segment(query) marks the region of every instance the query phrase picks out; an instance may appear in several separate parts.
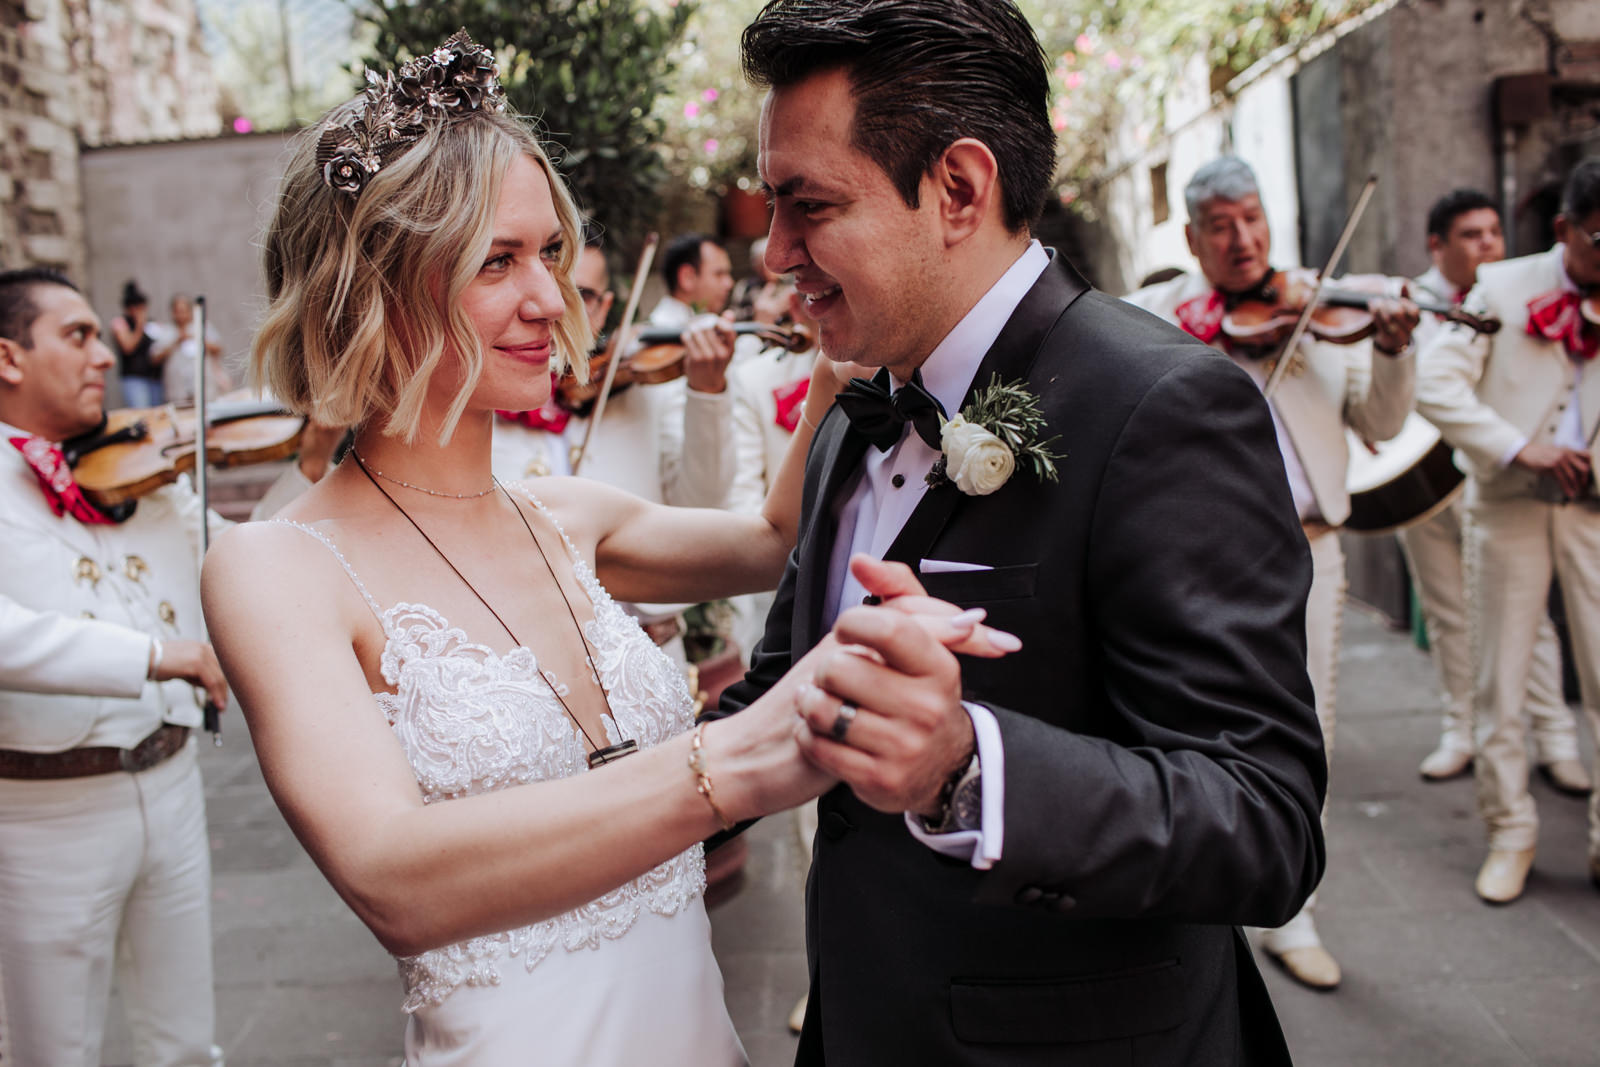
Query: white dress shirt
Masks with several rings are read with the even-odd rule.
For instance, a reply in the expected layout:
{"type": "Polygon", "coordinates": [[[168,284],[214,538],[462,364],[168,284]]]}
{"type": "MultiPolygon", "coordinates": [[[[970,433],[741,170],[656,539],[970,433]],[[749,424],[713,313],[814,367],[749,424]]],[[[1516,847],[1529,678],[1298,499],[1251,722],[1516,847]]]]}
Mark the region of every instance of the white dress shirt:
{"type": "MultiPolygon", "coordinates": [[[[862,602],[866,591],[848,570],[849,556],[860,552],[881,560],[928,489],[925,478],[940,456],[906,425],[899,442],[885,453],[871,447],[839,507],[837,533],[830,562],[824,625],[831,628],[842,608],[862,602]]],[[[922,385],[951,415],[957,412],[985,356],[1021,301],[1050,263],[1039,241],[1031,241],[1025,251],[931,353],[920,367],[922,385]]],[[[912,834],[937,851],[969,860],[975,868],[987,869],[1000,859],[1003,844],[1004,754],[997,722],[990,710],[969,702],[965,706],[973,722],[977,752],[982,770],[982,829],[934,835],[924,831],[915,816],[907,812],[906,821],[912,834]]]]}
{"type": "MultiPolygon", "coordinates": [[[[1268,405],[1291,493],[1299,518],[1303,523],[1322,519],[1308,474],[1276,404],[1269,399],[1268,405]]],[[[1264,392],[1273,361],[1251,358],[1235,351],[1227,351],[1229,358],[1249,375],[1253,382],[1264,392]]]]}

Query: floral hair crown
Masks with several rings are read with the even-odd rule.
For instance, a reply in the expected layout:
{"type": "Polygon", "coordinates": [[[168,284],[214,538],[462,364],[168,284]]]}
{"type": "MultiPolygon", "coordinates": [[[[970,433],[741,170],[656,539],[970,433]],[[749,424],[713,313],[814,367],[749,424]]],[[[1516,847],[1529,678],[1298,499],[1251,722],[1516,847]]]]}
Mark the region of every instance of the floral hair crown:
{"type": "Polygon", "coordinates": [[[319,139],[316,156],[325,183],[333,189],[356,198],[371,178],[415,143],[431,124],[481,111],[492,113],[504,112],[506,104],[492,51],[475,43],[463,28],[430,53],[407,62],[397,71],[381,75],[366,69],[367,86],[362,98],[340,123],[330,126],[319,139]]]}

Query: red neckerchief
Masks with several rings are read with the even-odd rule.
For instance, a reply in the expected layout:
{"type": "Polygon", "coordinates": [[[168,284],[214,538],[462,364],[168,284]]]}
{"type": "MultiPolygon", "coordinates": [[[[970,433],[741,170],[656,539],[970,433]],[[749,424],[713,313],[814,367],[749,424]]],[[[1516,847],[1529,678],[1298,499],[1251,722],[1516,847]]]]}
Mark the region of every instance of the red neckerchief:
{"type": "Polygon", "coordinates": [[[788,432],[794,433],[803,412],[803,406],[809,389],[809,378],[804,378],[772,389],[775,402],[775,423],[788,432]]]}
{"type": "Polygon", "coordinates": [[[1570,357],[1586,360],[1593,359],[1600,350],[1600,330],[1585,330],[1586,321],[1581,312],[1582,297],[1576,292],[1563,287],[1534,297],[1527,305],[1528,315],[1526,330],[1528,335],[1550,341],[1562,341],[1570,357]]]}
{"type": "Polygon", "coordinates": [[[1203,343],[1210,344],[1219,336],[1226,306],[1225,299],[1220,291],[1214,288],[1176,307],[1176,314],[1180,327],[1203,343]]]}
{"type": "Polygon", "coordinates": [[[112,525],[116,521],[97,508],[87,499],[78,485],[59,445],[36,436],[8,437],[36,475],[46,499],[55,515],[69,514],[80,523],[112,525]]]}
{"type": "Polygon", "coordinates": [[[553,373],[551,377],[552,390],[550,398],[538,409],[519,412],[498,410],[496,414],[507,420],[535,430],[541,430],[560,435],[566,427],[572,414],[559,405],[555,388],[557,378],[553,373]]]}

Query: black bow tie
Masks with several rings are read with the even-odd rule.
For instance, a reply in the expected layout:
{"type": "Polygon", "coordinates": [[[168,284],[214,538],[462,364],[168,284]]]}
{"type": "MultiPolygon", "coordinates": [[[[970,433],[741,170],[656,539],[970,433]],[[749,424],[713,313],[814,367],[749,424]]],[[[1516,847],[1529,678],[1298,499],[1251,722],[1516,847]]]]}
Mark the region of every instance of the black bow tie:
{"type": "Polygon", "coordinates": [[[836,401],[855,430],[881,451],[886,452],[899,442],[906,422],[910,422],[918,435],[928,446],[936,450],[940,449],[942,406],[922,385],[920,371],[915,371],[911,380],[891,394],[889,387],[890,378],[887,370],[880,370],[874,379],[854,378],[837,394],[836,401]]]}

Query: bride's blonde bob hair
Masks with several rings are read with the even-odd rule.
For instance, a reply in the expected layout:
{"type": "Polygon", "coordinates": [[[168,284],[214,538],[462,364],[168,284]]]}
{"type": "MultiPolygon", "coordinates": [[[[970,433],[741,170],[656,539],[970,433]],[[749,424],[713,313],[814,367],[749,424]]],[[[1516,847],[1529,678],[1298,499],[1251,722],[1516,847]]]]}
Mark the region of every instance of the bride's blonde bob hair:
{"type": "Polygon", "coordinates": [[[460,386],[441,428],[440,442],[448,440],[481,376],[484,360],[479,337],[460,307],[460,297],[487,258],[503,177],[518,155],[532,159],[547,177],[563,240],[554,271],[566,311],[552,326],[554,371],[570,366],[585,376],[591,335],[571,273],[581,247],[580,214],[533,132],[516,115],[480,111],[429,127],[409,148],[388,163],[354,196],[330,187],[316,161],[319,137],[330,124],[344,121],[358,100],[339,106],[296,139],[264,243],[264,266],[269,304],[251,352],[252,378],[293,411],[335,426],[377,425],[382,432],[412,442],[417,435],[430,377],[453,360],[459,364],[460,386]]]}

